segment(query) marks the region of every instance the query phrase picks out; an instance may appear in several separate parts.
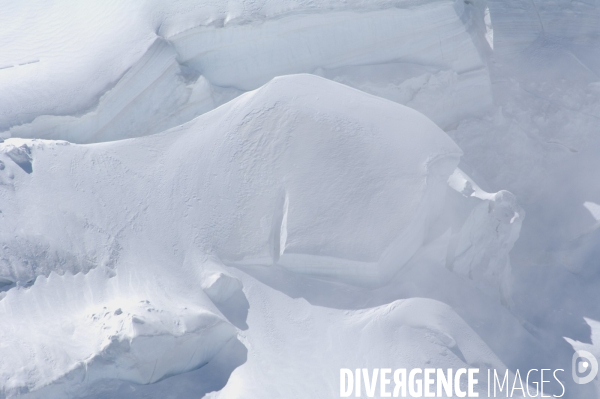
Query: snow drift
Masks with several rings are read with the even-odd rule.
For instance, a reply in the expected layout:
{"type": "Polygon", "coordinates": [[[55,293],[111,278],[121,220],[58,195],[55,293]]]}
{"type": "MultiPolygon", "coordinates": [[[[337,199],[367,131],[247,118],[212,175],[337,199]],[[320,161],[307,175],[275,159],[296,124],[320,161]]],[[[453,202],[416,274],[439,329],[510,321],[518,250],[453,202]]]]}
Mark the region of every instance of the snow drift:
{"type": "Polygon", "coordinates": [[[21,266],[15,260],[2,268],[3,281],[26,283],[53,270],[39,260],[45,257],[64,259],[56,271],[85,271],[97,263],[113,264],[123,243],[114,232],[127,229],[127,220],[138,220],[147,235],[159,234],[149,217],[160,220],[164,242],[188,235],[230,264],[280,264],[294,271],[363,284],[381,284],[410,258],[422,243],[429,224],[435,220],[443,202],[447,180],[459,161],[460,151],[438,127],[416,111],[312,75],[299,75],[274,79],[271,83],[175,130],[152,138],[86,147],[34,141],[21,144],[3,143],[6,156],[17,149],[31,154],[34,173],[29,174],[12,162],[3,172],[17,177],[6,179],[14,188],[6,193],[2,213],[6,221],[20,226],[24,234],[4,237],[5,242],[24,242],[33,234],[48,240],[36,264],[21,266]],[[49,213],[29,207],[27,199],[47,195],[47,182],[63,172],[71,177],[60,183],[61,191],[44,202],[55,211],[49,213]],[[66,242],[47,233],[56,229],[55,212],[63,213],[64,230],[82,228],[84,241],[66,242]],[[90,170],[106,170],[101,178],[89,176],[90,170]],[[129,187],[117,197],[111,186],[129,187]],[[180,211],[179,232],[171,218],[180,211]],[[76,270],[68,264],[77,263],[81,269],[76,270]]]}
{"type": "Polygon", "coordinates": [[[10,139],[0,145],[3,184],[0,205],[4,224],[13,228],[2,231],[1,241],[10,251],[0,264],[5,293],[0,303],[3,322],[0,333],[5,344],[0,362],[4,395],[30,392],[37,395],[78,395],[83,386],[114,380],[145,384],[195,368],[210,361],[235,335],[234,324],[244,328],[242,284],[207,257],[216,257],[231,265],[280,265],[294,272],[362,285],[382,285],[422,246],[428,228],[443,206],[446,181],[458,163],[460,150],[438,127],[417,111],[313,75],[294,75],[275,79],[266,85],[167,133],[138,139],[92,145],[10,139]]]}
{"type": "Polygon", "coordinates": [[[70,7],[59,3],[45,13],[30,13],[20,10],[45,38],[41,40],[35,35],[15,36],[9,28],[3,36],[5,50],[0,57],[0,103],[5,105],[0,117],[0,136],[67,140],[80,143],[106,141],[157,133],[188,121],[246,91],[258,88],[275,76],[298,73],[316,73],[420,110],[442,126],[455,124],[460,117],[472,114],[490,107],[490,79],[484,59],[484,30],[477,28],[481,17],[477,7],[460,1],[417,2],[404,0],[342,3],[329,1],[286,3],[271,1],[252,2],[236,1],[220,5],[200,3],[164,3],[151,0],[129,4],[107,3],[93,7],[70,7]],[[125,23],[122,15],[136,15],[125,23]],[[72,31],[60,26],[73,25],[72,31]],[[21,65],[22,60],[35,62],[21,65]]]}
{"type": "MultiPolygon", "coordinates": [[[[372,349],[370,360],[387,359],[390,348],[361,335],[365,318],[383,320],[368,336],[384,331],[402,362],[446,364],[438,349],[456,366],[480,359],[501,369],[488,350],[510,369],[568,368],[574,349],[594,338],[600,314],[595,297],[598,291],[598,218],[588,205],[600,203],[597,122],[600,106],[597,6],[594,2],[357,0],[169,2],[151,1],[86,4],[32,2],[5,4],[0,20],[0,138],[14,137],[0,146],[0,282],[2,353],[11,363],[0,363],[5,395],[108,398],[199,397],[228,385],[214,396],[281,396],[292,383],[302,397],[329,397],[329,374],[315,372],[336,367],[348,358],[342,348],[314,364],[316,346],[323,354],[331,347],[310,337],[358,348],[360,356],[372,349]],[[335,85],[325,91],[320,80],[282,81],[224,104],[280,74],[310,72],[418,110],[447,132],[465,154],[454,170],[459,150],[441,132],[409,111],[335,85]],[[65,139],[74,142],[100,142],[161,132],[175,126],[170,132],[138,140],[81,146],[60,141],[20,140],[15,137],[65,139]],[[404,329],[416,311],[424,316],[420,326],[396,341],[392,331],[404,329]],[[313,372],[315,384],[306,392],[291,377],[313,372]],[[433,298],[453,307],[415,299],[409,307],[389,305],[413,297],[433,298]],[[448,329],[432,313],[465,320],[448,329]],[[257,385],[268,367],[281,383],[257,385]],[[293,366],[276,357],[285,350],[299,360],[293,366]],[[478,335],[484,343],[465,349],[463,337],[475,342],[478,335]],[[405,348],[423,347],[426,358],[405,348]],[[339,117],[343,105],[353,112],[339,117]]],[[[593,397],[595,388],[566,383],[571,397],[593,397]]]]}
{"type": "MultiPolygon", "coordinates": [[[[415,111],[311,75],[277,78],[264,87],[186,126],[186,130],[219,126],[220,134],[206,135],[204,146],[213,149],[207,158],[214,176],[204,187],[205,191],[236,199],[234,203],[214,203],[215,215],[227,215],[229,221],[220,216],[219,226],[231,233],[214,247],[220,257],[228,264],[279,264],[293,271],[360,284],[381,284],[404,264],[422,243],[428,224],[436,218],[442,203],[447,179],[458,162],[460,151],[439,128],[415,111]],[[247,236],[243,231],[254,231],[247,236]]],[[[197,150],[182,148],[178,156],[197,155],[197,150]]]]}

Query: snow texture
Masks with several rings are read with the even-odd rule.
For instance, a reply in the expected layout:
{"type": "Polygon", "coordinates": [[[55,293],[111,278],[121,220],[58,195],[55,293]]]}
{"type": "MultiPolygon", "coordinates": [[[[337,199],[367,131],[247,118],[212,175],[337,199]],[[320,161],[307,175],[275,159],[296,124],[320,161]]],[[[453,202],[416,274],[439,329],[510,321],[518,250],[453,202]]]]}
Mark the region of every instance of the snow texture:
{"type": "MultiPolygon", "coordinates": [[[[573,350],[598,352],[600,213],[598,116],[600,112],[600,8],[596,1],[476,0],[285,0],[83,2],[35,1],[2,3],[0,31],[0,398],[330,398],[339,395],[339,368],[478,368],[485,370],[565,369],[565,398],[600,398],[600,384],[577,385],[569,379],[573,350]]],[[[560,394],[560,387],[550,385],[548,394],[560,394]]],[[[482,377],[480,396],[488,390],[482,377]]]]}

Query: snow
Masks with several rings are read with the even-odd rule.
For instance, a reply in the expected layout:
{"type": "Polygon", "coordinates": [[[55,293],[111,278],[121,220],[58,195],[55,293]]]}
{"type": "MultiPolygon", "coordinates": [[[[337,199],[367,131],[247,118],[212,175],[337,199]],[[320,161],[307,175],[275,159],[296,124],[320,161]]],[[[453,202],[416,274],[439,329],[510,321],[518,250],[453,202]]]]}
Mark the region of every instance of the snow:
{"type": "Polygon", "coordinates": [[[235,337],[235,330],[232,325],[221,319],[211,307],[201,304],[208,302],[198,291],[178,289],[178,295],[165,296],[159,293],[167,287],[152,286],[151,282],[144,287],[130,290],[119,287],[120,279],[110,279],[103,269],[95,269],[86,274],[59,276],[55,273],[37,279],[30,290],[11,290],[1,302],[3,317],[2,339],[4,343],[2,367],[3,393],[9,396],[33,391],[37,397],[82,395],[82,383],[91,385],[100,380],[113,379],[145,384],[155,382],[167,376],[191,370],[209,361],[227,342],[235,337]]]}
{"type": "MultiPolygon", "coordinates": [[[[573,350],[598,351],[598,261],[600,254],[597,115],[600,110],[599,9],[595,1],[311,0],[158,1],[88,3],[38,1],[4,4],[0,21],[0,217],[0,397],[47,398],[207,398],[338,397],[340,368],[478,368],[500,370],[565,369],[566,398],[598,398],[600,384],[579,385],[570,380],[573,350]]],[[[481,377],[480,396],[486,395],[486,379],[481,377]]]]}
{"type": "MultiPolygon", "coordinates": [[[[262,289],[261,285],[249,287],[248,292],[251,301],[259,305],[249,313],[249,323],[252,327],[241,335],[242,342],[252,343],[248,355],[249,362],[234,372],[224,390],[207,395],[207,398],[278,397],[305,398],[318,393],[319,397],[339,397],[340,368],[378,368],[419,367],[424,364],[434,364],[439,367],[456,369],[470,365],[479,365],[483,367],[493,367],[504,371],[504,366],[477,335],[448,306],[433,300],[416,298],[397,301],[372,309],[349,311],[310,306],[306,301],[299,299],[294,300],[276,291],[262,289]],[[390,349],[389,342],[411,342],[411,345],[395,345],[390,349]],[[287,317],[264,317],[265,314],[287,314],[287,317]],[[332,329],[330,325],[342,325],[344,329],[332,329]],[[277,384],[272,381],[281,381],[286,383],[277,384]],[[297,337],[290,341],[289,336],[297,337]]],[[[479,396],[488,393],[482,389],[479,396]]]]}
{"type": "Polygon", "coordinates": [[[493,34],[493,27],[490,14],[489,7],[485,7],[484,18],[484,22],[486,27],[486,31],[485,38],[489,45],[492,50],[494,49],[493,34]]]}
{"type": "MultiPolygon", "coordinates": [[[[342,279],[358,284],[380,284],[410,257],[422,243],[427,221],[436,217],[435,213],[441,206],[446,179],[458,162],[460,151],[438,127],[412,110],[311,75],[276,79],[257,91],[244,95],[218,110],[219,122],[202,117],[191,123],[195,126],[220,126],[219,133],[211,135],[205,145],[216,149],[211,156],[216,164],[209,167],[218,171],[231,169],[225,182],[238,181],[233,197],[244,204],[241,212],[228,206],[220,212],[235,217],[237,226],[255,226],[253,237],[229,237],[226,246],[217,249],[221,258],[228,264],[270,264],[277,262],[290,270],[342,279]],[[256,157],[264,160],[259,166],[252,162],[256,157]],[[273,240],[278,240],[279,248],[274,247],[273,240]]],[[[212,184],[206,187],[210,192],[224,192],[224,188],[212,184]]],[[[230,223],[219,223],[224,229],[230,223]]]]}
{"type": "MultiPolygon", "coordinates": [[[[437,126],[413,110],[312,75],[297,75],[275,79],[259,90],[245,94],[220,108],[168,133],[147,139],[84,147],[51,142],[7,140],[2,146],[7,157],[18,150],[32,158],[35,172],[28,176],[7,160],[5,173],[15,173],[14,188],[3,202],[3,216],[6,222],[20,226],[27,234],[16,238],[26,242],[31,235],[45,236],[59,225],[66,231],[77,228],[83,229],[83,241],[63,242],[59,237],[50,237],[47,245],[59,252],[40,249],[45,257],[63,259],[64,271],[86,271],[94,264],[113,264],[123,245],[110,232],[123,230],[134,219],[146,229],[154,229],[155,218],[163,218],[162,230],[173,223],[168,220],[172,207],[180,206],[186,217],[198,223],[195,239],[230,264],[271,264],[278,262],[291,270],[340,278],[357,283],[379,283],[404,264],[422,244],[429,219],[434,219],[442,203],[447,179],[458,163],[460,151],[437,126]],[[46,196],[47,184],[50,180],[60,191],[56,197],[48,197],[44,204],[63,216],[58,221],[38,207],[29,209],[27,198],[46,196]],[[128,187],[117,199],[109,186],[128,187]],[[69,269],[69,263],[88,264],[79,270],[69,269]],[[309,271],[307,264],[316,262],[322,265],[309,271]],[[56,176],[69,175],[67,180],[58,183],[56,176]],[[102,204],[100,209],[88,209],[91,203],[102,204]],[[96,171],[103,170],[102,176],[90,177],[96,171]],[[261,165],[254,164],[253,159],[263,159],[261,165]],[[179,198],[171,192],[176,189],[182,194],[179,198]]],[[[25,283],[51,271],[39,258],[33,267],[6,266],[3,272],[3,279],[25,283]]]]}
{"type": "Polygon", "coordinates": [[[600,205],[593,202],[586,201],[583,205],[590,213],[595,220],[600,221],[600,205]]]}
{"type": "MultiPolygon", "coordinates": [[[[468,26],[461,19],[472,18],[462,2],[444,1],[427,3],[414,9],[414,1],[357,2],[353,5],[300,3],[279,9],[284,3],[268,1],[261,5],[232,2],[227,5],[205,2],[193,7],[189,3],[138,2],[130,4],[107,3],[94,8],[80,7],[72,11],[66,3],[57,3],[50,12],[28,15],[26,23],[35,24],[45,34],[43,42],[34,35],[16,36],[9,29],[4,41],[7,49],[0,64],[10,64],[23,57],[33,57],[42,61],[27,66],[2,70],[0,84],[3,88],[0,103],[5,104],[0,120],[0,136],[60,139],[81,143],[113,140],[156,133],[181,124],[224,103],[244,91],[253,90],[279,75],[320,71],[330,78],[416,108],[443,125],[456,123],[456,117],[491,106],[489,98],[490,83],[486,68],[468,26]],[[355,74],[369,69],[369,81],[356,81],[355,74]],[[385,85],[372,80],[387,66],[385,85]],[[445,101],[431,107],[431,96],[445,96],[445,101]],[[469,100],[458,108],[454,98],[458,95],[469,100]],[[133,19],[123,22],[124,15],[136,15],[133,19]],[[414,78],[412,83],[402,84],[407,78],[414,78]],[[397,87],[387,87],[391,79],[397,87]],[[74,19],[78,23],[67,29],[74,19]],[[432,91],[428,87],[440,87],[432,91]]],[[[26,13],[15,5],[13,13],[26,13]]]]}
{"type": "Polygon", "coordinates": [[[228,264],[279,265],[290,271],[362,285],[381,285],[401,268],[423,243],[429,219],[435,219],[441,207],[447,179],[458,163],[460,151],[436,125],[414,110],[313,75],[294,75],[280,78],[168,133],[132,140],[84,146],[60,142],[10,139],[0,145],[12,188],[4,193],[1,207],[4,223],[19,227],[2,237],[12,254],[2,265],[2,280],[17,287],[8,290],[1,302],[5,321],[2,341],[12,342],[3,359],[4,394],[32,392],[36,395],[71,395],[79,393],[81,377],[87,385],[110,379],[147,384],[207,363],[236,334],[233,324],[223,319],[244,304],[240,281],[213,264],[205,256],[217,256],[228,264]],[[48,317],[44,334],[26,334],[48,317]],[[22,158],[33,168],[25,171],[22,158]]]}
{"type": "Polygon", "coordinates": [[[525,215],[523,210],[517,203],[515,196],[509,192],[503,190],[494,194],[492,199],[481,202],[472,212],[461,229],[454,256],[452,267],[455,272],[469,277],[480,282],[483,286],[487,285],[488,290],[497,293],[504,301],[509,302],[511,297],[512,274],[510,270],[510,264],[509,253],[519,236],[522,222],[525,215]]]}

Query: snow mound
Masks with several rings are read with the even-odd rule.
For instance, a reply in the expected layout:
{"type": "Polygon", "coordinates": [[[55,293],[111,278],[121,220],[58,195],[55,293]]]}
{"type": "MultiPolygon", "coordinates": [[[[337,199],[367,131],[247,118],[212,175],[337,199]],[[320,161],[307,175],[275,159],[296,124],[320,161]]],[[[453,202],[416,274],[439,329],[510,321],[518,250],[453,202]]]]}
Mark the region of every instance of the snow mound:
{"type": "Polygon", "coordinates": [[[422,246],[429,225],[439,216],[449,178],[462,152],[444,132],[419,112],[314,75],[292,75],[275,79],[256,91],[250,92],[193,121],[162,134],[110,143],[82,145],[34,140],[10,139],[0,145],[0,157],[5,167],[0,173],[11,184],[1,186],[0,213],[7,228],[0,233],[0,245],[10,249],[0,264],[3,294],[0,299],[1,337],[0,376],[3,395],[74,396],[102,382],[147,384],[206,365],[241,330],[247,329],[246,318],[249,306],[240,279],[226,271],[224,265],[279,265],[299,274],[369,286],[384,284],[422,246]],[[32,169],[23,168],[25,160],[32,169]]]}
{"type": "MultiPolygon", "coordinates": [[[[64,138],[74,142],[97,142],[158,133],[209,112],[195,122],[151,138],[87,146],[12,138],[0,146],[0,316],[0,396],[127,398],[138,397],[199,397],[224,385],[231,371],[246,360],[234,326],[251,356],[235,374],[222,397],[249,396],[235,391],[241,386],[261,397],[281,397],[292,374],[316,373],[313,333],[320,328],[334,333],[318,335],[328,344],[350,324],[346,345],[356,347],[359,361],[376,348],[372,365],[395,350],[417,347],[426,335],[448,343],[451,335],[466,360],[459,332],[430,333],[432,323],[396,344],[382,345],[360,334],[373,323],[372,336],[413,316],[435,314],[437,306],[415,306],[400,319],[378,324],[392,306],[362,313],[354,310],[411,297],[428,297],[445,302],[455,310],[510,369],[567,368],[574,348],[586,348],[597,355],[597,325],[582,318],[600,319],[597,296],[600,229],[595,209],[580,204],[600,204],[597,121],[600,110],[599,2],[508,0],[291,0],[176,1],[146,0],[134,2],[6,2],[0,17],[0,137],[64,138]],[[277,94],[274,84],[211,112],[245,90],[253,90],[278,74],[312,73],[417,109],[450,134],[465,153],[461,164],[488,193],[456,169],[446,190],[441,183],[453,168],[419,157],[445,153],[437,139],[421,148],[393,117],[366,107],[376,118],[362,120],[360,107],[338,124],[331,103],[323,107],[321,91],[306,105],[293,96],[305,90],[285,82],[290,93],[277,94]],[[279,383],[252,386],[253,376],[266,377],[265,364],[272,365],[279,383]],[[210,378],[202,370],[223,366],[220,385],[197,389],[210,378]],[[385,134],[368,135],[386,122],[404,138],[399,146],[385,134]],[[280,353],[299,342],[289,353],[303,364],[290,372],[280,353]],[[276,289],[314,305],[345,309],[346,316],[276,294],[276,289]],[[181,333],[203,353],[189,361],[181,333]],[[204,323],[216,335],[200,339],[196,326],[204,323]],[[266,91],[278,95],[267,108],[258,100],[266,91]],[[286,329],[292,319],[301,328],[315,320],[315,329],[286,329]],[[143,349],[150,347],[169,346],[173,355],[143,349]],[[528,213],[527,223],[514,197],[501,187],[514,193],[528,213]],[[388,285],[372,289],[398,270],[388,285]],[[562,336],[582,341],[570,347],[562,336]],[[206,363],[202,369],[166,378],[206,363]],[[311,319],[309,313],[323,311],[324,317],[311,319]],[[591,328],[594,345],[584,344],[591,328]],[[381,140],[383,151],[367,140],[381,140]],[[398,166],[412,173],[401,178],[398,166]]],[[[304,396],[329,397],[330,379],[313,374],[315,383],[304,396]]],[[[586,391],[567,378],[567,390],[572,397],[593,397],[597,392],[586,391]]],[[[445,361],[407,353],[417,366],[445,361]]],[[[333,88],[339,95],[332,105],[354,96],[333,88]]],[[[486,347],[479,344],[472,352],[485,353],[486,347]]]]}
{"type": "Polygon", "coordinates": [[[192,370],[209,362],[223,346],[235,337],[236,329],[219,315],[208,299],[198,294],[191,296],[166,295],[151,281],[145,279],[146,287],[122,288],[123,279],[113,278],[104,268],[97,268],[85,274],[59,276],[54,272],[47,278],[40,276],[29,290],[10,290],[0,304],[0,312],[4,321],[0,329],[1,344],[0,377],[3,382],[0,391],[0,398],[26,394],[32,398],[81,396],[88,386],[104,381],[121,381],[147,385],[169,376],[192,370]]]}
{"type": "Polygon", "coordinates": [[[356,284],[382,284],[409,259],[420,246],[430,221],[436,218],[442,204],[446,181],[458,162],[460,151],[438,127],[418,112],[312,75],[298,75],[275,79],[260,89],[242,96],[226,106],[185,126],[186,135],[203,130],[204,146],[182,148],[180,140],[171,147],[172,156],[183,158],[207,156],[213,176],[203,187],[204,191],[223,194],[210,198],[212,212],[227,233],[220,237],[215,250],[225,262],[232,265],[269,265],[277,263],[293,271],[317,277],[333,278],[356,284]]]}
{"type": "MultiPolygon", "coordinates": [[[[1,202],[6,220],[23,228],[17,237],[26,249],[33,236],[45,236],[38,260],[30,265],[6,264],[1,276],[7,281],[26,283],[50,271],[42,259],[62,259],[63,270],[85,271],[98,265],[112,266],[118,259],[128,227],[127,220],[136,220],[149,237],[163,236],[164,242],[174,242],[187,231],[195,241],[230,265],[280,265],[297,272],[359,284],[382,284],[412,256],[422,243],[429,225],[436,219],[444,200],[447,179],[458,163],[461,151],[435,124],[416,111],[313,75],[299,75],[277,78],[258,90],[244,95],[210,113],[171,131],[172,138],[160,134],[151,138],[86,147],[29,142],[35,168],[32,174],[20,173],[19,186],[1,202]],[[80,241],[62,240],[47,233],[55,230],[57,221],[47,213],[30,208],[28,199],[47,195],[48,182],[61,171],[72,177],[58,183],[62,191],[48,198],[46,204],[69,216],[60,220],[61,228],[86,238],[80,241]],[[183,212],[187,216],[175,226],[172,213],[183,212]],[[128,187],[122,196],[115,196],[114,186],[128,187]],[[161,221],[162,230],[157,232],[155,217],[161,221]],[[81,264],[81,270],[73,270],[68,264],[81,264]],[[102,169],[101,178],[89,175],[102,169]]],[[[3,146],[12,146],[19,141],[9,140],[3,146]]],[[[16,239],[6,234],[5,243],[16,239]]]]}
{"type": "MultiPolygon", "coordinates": [[[[293,299],[246,276],[243,281],[248,290],[249,300],[257,305],[249,311],[249,324],[253,327],[244,333],[243,340],[251,343],[247,362],[232,373],[229,384],[221,391],[209,394],[207,398],[218,399],[290,397],[297,398],[339,398],[340,368],[374,368],[414,368],[432,365],[445,369],[467,367],[480,368],[479,397],[486,397],[486,369],[506,370],[506,367],[474,331],[447,305],[431,299],[417,298],[396,301],[377,307],[350,311],[310,305],[302,299],[293,299]],[[282,317],[264,317],[265,314],[286,316],[282,317]],[[264,368],[268,363],[268,373],[264,368]]],[[[380,397],[379,389],[373,397],[380,397]]]]}

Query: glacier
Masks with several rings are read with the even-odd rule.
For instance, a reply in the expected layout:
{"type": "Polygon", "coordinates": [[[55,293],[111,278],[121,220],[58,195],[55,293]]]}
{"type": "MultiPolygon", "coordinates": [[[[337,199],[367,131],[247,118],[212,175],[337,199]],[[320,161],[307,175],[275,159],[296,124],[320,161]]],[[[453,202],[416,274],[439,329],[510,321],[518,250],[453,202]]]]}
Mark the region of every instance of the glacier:
{"type": "MultiPolygon", "coordinates": [[[[100,42],[96,47],[80,50],[82,37],[65,37],[66,31],[52,32],[44,39],[53,45],[41,46],[45,52],[57,46],[57,54],[27,66],[12,66],[3,70],[5,111],[0,119],[0,136],[64,139],[74,142],[97,142],[156,133],[188,121],[194,117],[218,106],[245,91],[255,89],[277,75],[307,72],[321,74],[384,97],[407,103],[443,124],[453,124],[465,111],[452,112],[452,98],[458,94],[467,99],[472,109],[483,109],[490,105],[490,83],[487,68],[480,54],[482,44],[473,39],[471,22],[465,23],[476,12],[455,1],[433,2],[414,9],[411,1],[383,2],[379,8],[365,4],[356,9],[333,6],[324,14],[303,4],[293,11],[269,11],[277,3],[264,6],[273,17],[246,12],[236,18],[231,16],[235,11],[211,12],[209,4],[195,8],[192,15],[199,21],[210,20],[195,27],[190,21],[172,21],[183,17],[175,5],[147,3],[143,8],[153,9],[148,19],[157,25],[153,30],[140,21],[93,38],[100,42]],[[104,62],[104,50],[126,55],[116,66],[104,62]],[[64,72],[42,82],[37,81],[41,75],[59,69],[64,72]],[[432,93],[427,90],[429,80],[438,81],[442,89],[432,93]],[[447,98],[437,105],[430,105],[429,97],[441,94],[447,98]],[[81,87],[91,73],[95,73],[94,85],[81,87]],[[36,85],[36,93],[20,90],[20,85],[36,85]],[[430,21],[439,32],[430,34],[432,28],[419,22],[430,21]],[[39,100],[39,93],[42,89],[52,101],[39,100]],[[78,90],[78,96],[62,97],[69,90],[78,90]],[[422,39],[410,46],[404,45],[415,37],[422,39]],[[382,72],[387,76],[383,83],[376,78],[382,72]],[[93,61],[102,64],[90,68],[86,64],[93,61]],[[138,60],[122,65],[137,54],[138,60]],[[128,36],[129,40],[121,41],[116,35],[128,36]],[[26,67],[33,69],[28,75],[23,72],[26,67]],[[488,94],[474,96],[477,91],[488,94]],[[391,80],[396,87],[388,86],[391,80]]],[[[107,5],[96,10],[95,23],[100,24],[112,15],[133,12],[130,6],[107,5]]],[[[25,37],[12,42],[2,64],[10,65],[8,57],[18,60],[27,45],[34,46],[25,37]]],[[[81,7],[83,20],[91,10],[81,7]]],[[[58,22],[42,20],[50,25],[58,22]]]]}
{"type": "MultiPolygon", "coordinates": [[[[564,369],[564,398],[600,398],[600,384],[578,385],[570,379],[573,351],[586,350],[598,357],[598,303],[599,191],[598,180],[600,140],[597,131],[600,100],[599,6],[596,1],[466,0],[288,0],[178,1],[147,0],[138,2],[5,2],[0,24],[0,398],[338,398],[340,368],[475,368],[508,372],[511,381],[520,369],[564,369]]],[[[480,377],[479,396],[487,396],[487,381],[480,377]]],[[[562,387],[552,384],[545,393],[559,395],[562,387]]]]}
{"type": "Polygon", "coordinates": [[[7,139],[0,147],[5,157],[3,171],[11,185],[2,202],[2,214],[6,223],[20,228],[3,239],[12,255],[3,262],[2,278],[8,288],[2,301],[5,317],[4,341],[14,342],[4,359],[5,395],[79,395],[83,386],[107,386],[113,380],[145,385],[195,368],[210,361],[235,335],[236,325],[248,328],[243,316],[253,304],[244,296],[242,279],[227,271],[227,265],[242,269],[279,268],[309,278],[370,288],[386,285],[403,267],[433,237],[432,227],[440,217],[446,192],[453,189],[446,183],[459,162],[461,151],[437,125],[412,109],[314,75],[288,75],[277,79],[185,124],[160,134],[134,139],[88,145],[33,139],[7,139]],[[41,338],[23,333],[36,330],[23,322],[51,317],[41,338]],[[64,337],[87,336],[86,345],[65,345],[64,337]],[[16,152],[27,155],[31,171],[10,156],[16,152]],[[58,189],[57,177],[68,176],[58,189]],[[46,198],[43,205],[29,199],[46,198]],[[52,291],[65,293],[55,298],[52,291]]]}

